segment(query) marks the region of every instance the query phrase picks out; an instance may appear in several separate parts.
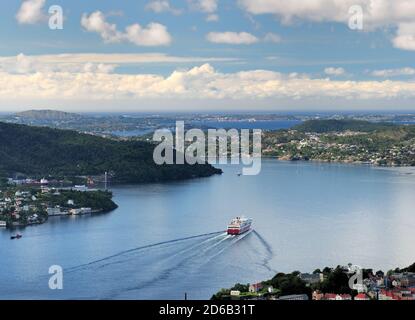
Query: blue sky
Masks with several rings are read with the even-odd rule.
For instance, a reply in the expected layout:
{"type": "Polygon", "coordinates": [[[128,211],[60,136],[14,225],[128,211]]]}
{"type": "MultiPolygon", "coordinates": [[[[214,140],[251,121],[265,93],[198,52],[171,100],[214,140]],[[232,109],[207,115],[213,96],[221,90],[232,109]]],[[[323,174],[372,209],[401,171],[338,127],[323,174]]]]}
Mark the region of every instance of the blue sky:
{"type": "Polygon", "coordinates": [[[0,92],[0,111],[45,107],[71,110],[110,111],[117,109],[128,111],[175,110],[266,110],[339,109],[349,110],[383,108],[388,110],[413,108],[415,68],[415,5],[405,0],[390,1],[376,0],[315,1],[311,8],[308,1],[292,0],[288,4],[281,0],[140,0],[113,1],[83,0],[68,1],[50,0],[28,0],[24,1],[5,1],[0,4],[0,82],[4,87],[0,92]],[[48,7],[58,5],[64,10],[63,30],[50,30],[48,7]],[[348,25],[351,15],[348,8],[357,3],[362,7],[363,30],[351,30],[348,25]]]}

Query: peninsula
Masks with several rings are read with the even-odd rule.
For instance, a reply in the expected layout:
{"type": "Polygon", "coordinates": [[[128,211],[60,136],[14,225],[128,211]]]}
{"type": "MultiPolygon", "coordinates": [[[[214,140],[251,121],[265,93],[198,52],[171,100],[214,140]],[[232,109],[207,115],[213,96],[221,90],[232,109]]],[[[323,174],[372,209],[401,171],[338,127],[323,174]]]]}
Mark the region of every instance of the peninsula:
{"type": "Polygon", "coordinates": [[[209,164],[181,165],[156,165],[153,159],[154,144],[144,141],[123,141],[105,138],[73,131],[23,125],[0,123],[0,140],[2,144],[0,151],[0,227],[13,227],[44,223],[50,216],[73,215],[111,211],[118,206],[112,201],[112,192],[100,191],[95,185],[106,183],[143,183],[173,181],[211,176],[223,172],[209,164]]]}
{"type": "Polygon", "coordinates": [[[380,123],[349,119],[341,120],[310,120],[287,130],[269,131],[263,132],[262,147],[262,156],[268,156],[283,160],[311,160],[329,162],[364,163],[380,166],[415,166],[415,125],[398,125],[391,123],[380,123]]]}

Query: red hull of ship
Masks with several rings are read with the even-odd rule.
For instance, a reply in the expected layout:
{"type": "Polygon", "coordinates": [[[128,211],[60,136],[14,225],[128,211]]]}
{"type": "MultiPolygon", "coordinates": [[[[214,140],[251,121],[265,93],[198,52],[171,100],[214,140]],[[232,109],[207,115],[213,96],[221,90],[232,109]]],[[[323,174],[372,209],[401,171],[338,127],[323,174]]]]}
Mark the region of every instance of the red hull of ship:
{"type": "Polygon", "coordinates": [[[250,230],[250,226],[248,226],[248,227],[240,229],[230,229],[230,227],[227,231],[228,235],[239,235],[244,233],[250,230]]]}

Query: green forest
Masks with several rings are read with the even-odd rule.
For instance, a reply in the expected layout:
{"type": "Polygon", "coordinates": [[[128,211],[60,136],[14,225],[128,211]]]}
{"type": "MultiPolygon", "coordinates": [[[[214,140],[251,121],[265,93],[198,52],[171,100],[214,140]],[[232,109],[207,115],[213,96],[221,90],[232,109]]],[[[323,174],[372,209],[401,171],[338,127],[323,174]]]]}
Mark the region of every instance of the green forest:
{"type": "Polygon", "coordinates": [[[92,175],[101,175],[105,172],[109,173],[112,182],[125,183],[159,182],[163,181],[178,180],[209,176],[221,173],[221,170],[215,168],[208,164],[184,165],[156,165],[153,160],[154,145],[145,141],[122,141],[114,140],[68,130],[63,130],[12,124],[0,123],[0,176],[8,176],[20,174],[35,178],[46,177],[63,178],[92,175]]]}

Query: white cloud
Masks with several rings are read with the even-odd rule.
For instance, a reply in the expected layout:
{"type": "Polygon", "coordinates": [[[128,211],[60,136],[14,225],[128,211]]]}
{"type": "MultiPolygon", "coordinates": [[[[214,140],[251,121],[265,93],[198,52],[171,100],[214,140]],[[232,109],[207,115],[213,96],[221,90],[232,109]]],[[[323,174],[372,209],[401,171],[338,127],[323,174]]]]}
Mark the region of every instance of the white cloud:
{"type": "Polygon", "coordinates": [[[23,1],[16,15],[16,18],[19,24],[35,24],[37,23],[45,20],[45,16],[43,12],[43,8],[45,4],[45,0],[27,0],[23,1]]]}
{"type": "Polygon", "coordinates": [[[414,68],[406,67],[407,68],[392,69],[376,70],[371,73],[373,76],[380,77],[391,77],[404,76],[408,76],[415,75],[415,70],[414,68]]]}
{"type": "Polygon", "coordinates": [[[190,4],[197,9],[201,11],[207,13],[211,13],[209,14],[216,12],[218,8],[218,0],[189,0],[190,4]]]}
{"type": "Polygon", "coordinates": [[[101,11],[95,11],[88,16],[86,13],[83,14],[81,20],[81,25],[86,31],[99,33],[103,40],[107,42],[119,42],[123,40],[124,35],[117,30],[117,25],[108,23],[104,15],[101,11]]]}
{"type": "Polygon", "coordinates": [[[174,15],[178,15],[182,13],[182,11],[178,9],[172,7],[169,1],[167,0],[152,0],[146,5],[146,9],[158,13],[168,12],[174,14],[174,15]]]}
{"type": "Polygon", "coordinates": [[[264,70],[256,70],[231,73],[220,73],[209,64],[204,64],[200,66],[185,70],[177,70],[166,76],[154,74],[121,74],[100,72],[94,68],[89,72],[38,72],[26,74],[13,74],[0,70],[0,101],[8,101],[13,96],[13,101],[24,100],[42,101],[55,100],[63,101],[67,100],[72,101],[82,99],[89,101],[100,100],[112,101],[117,100],[139,101],[143,99],[196,100],[215,101],[227,99],[238,101],[260,101],[264,99],[287,99],[292,100],[311,99],[318,102],[326,98],[335,99],[360,100],[385,99],[383,100],[415,98],[415,82],[385,80],[381,81],[336,81],[328,79],[314,78],[296,74],[285,74],[277,72],[264,70]]]}
{"type": "Polygon", "coordinates": [[[239,32],[241,33],[233,32],[211,32],[207,34],[207,40],[213,43],[227,44],[242,45],[240,44],[247,45],[252,44],[258,42],[258,38],[251,34],[246,32],[239,32]]]}
{"type": "Polygon", "coordinates": [[[4,72],[12,74],[26,74],[40,72],[61,72],[80,73],[84,72],[103,73],[109,73],[114,71],[117,66],[117,64],[90,59],[83,59],[76,54],[66,55],[61,55],[27,56],[21,53],[16,56],[8,57],[0,57],[0,72],[4,72]]]}
{"type": "Polygon", "coordinates": [[[276,56],[267,56],[266,59],[270,61],[273,61],[280,60],[280,57],[276,56]]]}
{"type": "Polygon", "coordinates": [[[206,21],[211,22],[217,22],[219,19],[219,17],[216,12],[217,12],[218,8],[218,0],[188,0],[190,7],[196,10],[203,12],[207,14],[206,21]]]}
{"type": "Polygon", "coordinates": [[[109,73],[114,71],[119,65],[126,65],[130,66],[154,63],[167,63],[172,64],[214,62],[234,62],[240,60],[236,58],[210,57],[187,57],[171,56],[160,53],[134,54],[104,54],[90,53],[46,55],[25,55],[21,53],[16,56],[10,56],[0,57],[0,72],[23,74],[41,72],[45,73],[54,72],[66,72],[77,73],[88,72],[109,73]]]}
{"type": "Polygon", "coordinates": [[[327,67],[329,68],[325,68],[324,72],[326,73],[324,74],[335,76],[340,76],[345,74],[345,69],[340,67],[339,68],[331,67],[327,67]]]}
{"type": "Polygon", "coordinates": [[[139,46],[163,46],[171,44],[172,39],[167,29],[164,25],[157,23],[150,23],[144,28],[137,24],[130,25],[126,29],[126,36],[127,40],[139,46]]]}
{"type": "Polygon", "coordinates": [[[411,22],[413,23],[403,23],[399,24],[397,31],[396,37],[392,40],[395,47],[400,49],[407,50],[415,51],[415,22],[411,22]]]}
{"type": "Polygon", "coordinates": [[[279,18],[283,23],[291,23],[295,20],[303,20],[317,22],[335,22],[348,24],[350,17],[349,10],[351,6],[358,5],[362,7],[363,11],[363,26],[365,31],[371,31],[381,27],[383,29],[391,27],[396,28],[397,32],[392,41],[393,45],[397,48],[407,50],[415,50],[415,1],[409,0],[317,0],[310,1],[296,0],[286,1],[282,0],[239,0],[239,3],[243,9],[252,14],[272,14],[279,18]]]}
{"type": "Polygon", "coordinates": [[[171,44],[172,39],[166,27],[161,24],[152,22],[145,27],[140,26],[139,24],[135,24],[127,26],[124,33],[118,30],[116,24],[111,24],[107,22],[104,14],[100,11],[96,11],[87,16],[86,12],[82,15],[81,22],[82,27],[87,31],[91,32],[95,32],[99,34],[105,42],[111,43],[127,41],[139,46],[163,46],[171,44]]]}
{"type": "Polygon", "coordinates": [[[219,16],[216,14],[210,14],[206,17],[206,21],[211,22],[215,22],[219,21],[219,16]]]}
{"type": "Polygon", "coordinates": [[[278,35],[274,33],[267,33],[264,38],[265,43],[266,42],[277,43],[281,42],[281,37],[278,35]]]}

